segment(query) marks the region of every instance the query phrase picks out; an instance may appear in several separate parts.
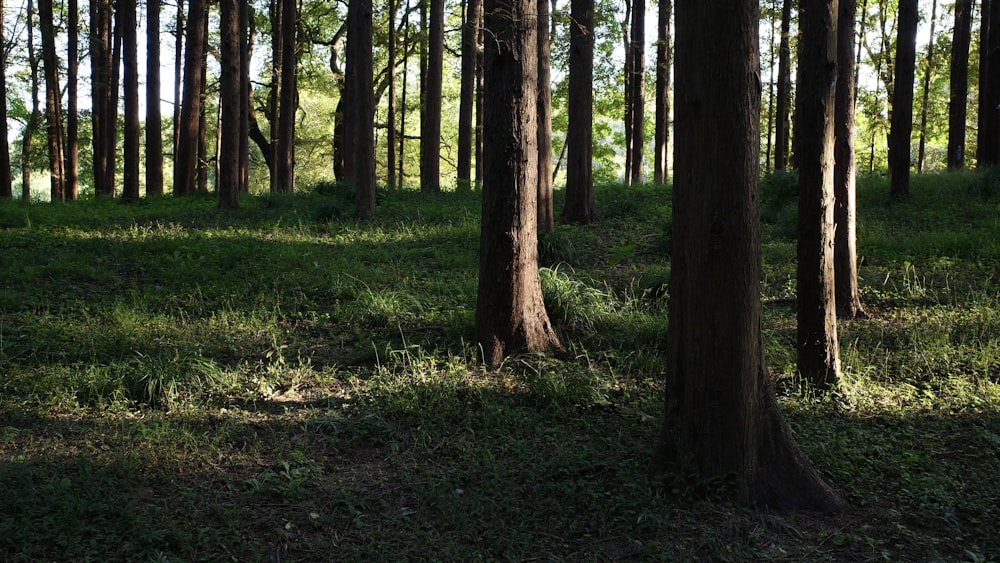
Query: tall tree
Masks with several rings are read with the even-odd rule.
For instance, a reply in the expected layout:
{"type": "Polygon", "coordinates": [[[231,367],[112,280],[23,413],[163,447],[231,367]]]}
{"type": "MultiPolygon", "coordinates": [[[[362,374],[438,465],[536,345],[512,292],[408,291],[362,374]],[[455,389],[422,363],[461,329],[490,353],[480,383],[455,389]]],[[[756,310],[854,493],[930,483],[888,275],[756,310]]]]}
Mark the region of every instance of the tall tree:
{"type": "MultiPolygon", "coordinates": [[[[388,85],[386,121],[387,125],[386,152],[386,159],[387,175],[386,184],[390,189],[396,187],[396,146],[397,142],[396,109],[396,92],[397,42],[397,30],[396,25],[398,5],[397,0],[388,0],[388,14],[389,20],[387,45],[387,75],[388,85]]],[[[463,42],[463,57],[465,47],[463,42]]]]}
{"type": "Polygon", "coordinates": [[[550,78],[551,38],[548,31],[550,20],[549,0],[536,0],[538,17],[538,68],[537,72],[538,84],[538,104],[537,125],[539,154],[537,179],[538,185],[537,207],[538,213],[538,228],[540,233],[551,233],[555,226],[553,191],[552,124],[552,110],[550,78]]]}
{"type": "Polygon", "coordinates": [[[791,86],[791,20],[793,0],[783,0],[780,29],[778,82],[777,89],[774,160],[774,169],[780,171],[785,170],[789,163],[790,130],[791,86]]]}
{"type": "Polygon", "coordinates": [[[760,93],[758,49],[758,2],[754,0],[721,3],[698,0],[675,1],[675,146],[669,325],[667,336],[667,372],[664,425],[651,468],[655,475],[665,473],[670,466],[690,464],[705,477],[736,476],[739,501],[777,509],[799,507],[832,511],[842,504],[836,494],[824,483],[795,443],[776,403],[764,360],[760,315],[759,129],[760,93]]]}
{"type": "Polygon", "coordinates": [[[594,200],[592,171],[593,132],[594,0],[571,0],[571,12],[569,20],[570,32],[568,106],[566,184],[566,192],[562,220],[568,223],[590,224],[596,219],[594,200]]]}
{"type": "Polygon", "coordinates": [[[949,170],[959,170],[965,167],[966,123],[967,117],[969,71],[969,51],[971,40],[972,16],[973,0],[957,0],[955,6],[955,22],[952,45],[950,75],[950,89],[948,136],[948,157],[947,165],[949,170]]]}
{"type": "Polygon", "coordinates": [[[487,364],[494,368],[508,355],[519,350],[544,351],[562,348],[544,307],[538,272],[537,237],[537,87],[538,19],[535,15],[538,0],[486,0],[484,26],[489,40],[485,42],[484,171],[479,280],[476,315],[476,333],[487,364]]]}
{"type": "Polygon", "coordinates": [[[345,144],[345,174],[347,181],[355,185],[355,211],[359,218],[371,218],[375,212],[375,170],[373,68],[372,54],[373,42],[373,8],[371,0],[349,0],[347,19],[347,43],[344,102],[344,137],[352,141],[345,144]]]}
{"type": "Polygon", "coordinates": [[[930,29],[926,55],[922,91],[922,98],[919,130],[917,173],[923,173],[925,160],[928,114],[928,109],[932,75],[935,69],[935,46],[936,38],[935,34],[937,15],[937,0],[932,0],[932,5],[930,19],[930,29]]]}
{"type": "Polygon", "coordinates": [[[79,71],[79,11],[78,0],[69,0],[66,8],[68,12],[67,31],[67,73],[66,78],[67,108],[65,146],[64,152],[65,160],[65,199],[74,200],[78,199],[79,169],[79,111],[78,107],[79,71]]]}
{"type": "Polygon", "coordinates": [[[916,46],[916,36],[918,24],[918,0],[900,0],[897,25],[898,32],[896,49],[895,76],[893,82],[892,107],[889,140],[889,156],[890,194],[895,198],[907,198],[909,194],[911,157],[910,152],[913,123],[913,108],[916,46]]]}
{"type": "MultiPolygon", "coordinates": [[[[482,0],[466,0],[464,4],[465,8],[465,19],[462,31],[461,78],[457,160],[457,177],[459,189],[472,189],[472,166],[475,131],[474,111],[476,90],[477,59],[479,46],[478,41],[479,26],[482,15],[482,0]]],[[[476,177],[477,182],[481,179],[476,177]]]]}
{"type": "Polygon", "coordinates": [[[46,108],[45,113],[47,138],[48,142],[51,197],[52,201],[64,201],[66,196],[65,187],[65,175],[64,134],[61,106],[61,91],[59,77],[59,67],[52,4],[52,0],[39,0],[39,21],[42,45],[42,54],[46,92],[46,108]]]}
{"type": "Polygon", "coordinates": [[[30,79],[31,101],[31,111],[23,132],[21,147],[22,194],[21,201],[25,204],[29,203],[31,196],[31,152],[32,140],[41,119],[39,95],[39,62],[35,46],[34,33],[35,10],[33,0],[27,0],[26,7],[26,20],[27,50],[30,79]]]}
{"type": "Polygon", "coordinates": [[[160,22],[161,0],[147,0],[146,71],[146,104],[145,167],[146,195],[162,195],[164,190],[163,185],[163,130],[160,104],[161,94],[160,67],[160,22]]]}
{"type": "Polygon", "coordinates": [[[124,118],[123,190],[122,197],[125,202],[134,202],[139,200],[140,192],[140,129],[139,106],[137,11],[136,2],[119,2],[117,16],[118,20],[117,24],[122,30],[123,38],[124,118]]]}
{"type": "Polygon", "coordinates": [[[176,0],[177,11],[175,21],[175,34],[174,39],[175,43],[174,56],[173,123],[172,128],[173,135],[172,156],[176,162],[181,116],[181,89],[183,73],[183,67],[184,59],[183,54],[184,32],[184,0],[176,0]]]}
{"type": "Polygon", "coordinates": [[[626,130],[626,181],[629,185],[642,183],[643,173],[645,122],[644,78],[645,74],[645,0],[632,0],[632,20],[628,30],[630,34],[626,87],[626,113],[627,117],[626,130]]]}
{"type": "Polygon", "coordinates": [[[198,153],[200,122],[202,107],[201,93],[203,88],[202,59],[205,48],[205,23],[207,16],[206,0],[189,0],[184,57],[183,90],[180,121],[177,136],[174,177],[174,195],[186,195],[194,193],[196,188],[196,175],[199,164],[198,153]]]}
{"type": "Polygon", "coordinates": [[[1000,0],[983,0],[981,12],[980,65],[980,95],[977,158],[977,168],[984,169],[1000,165],[1000,101],[1000,28],[1000,0]]]}
{"type": "Polygon", "coordinates": [[[248,2],[238,2],[238,15],[240,66],[239,150],[239,193],[249,193],[250,169],[250,116],[253,108],[251,78],[251,62],[253,39],[250,25],[252,8],[248,2]]]}
{"type": "Polygon", "coordinates": [[[834,139],[835,89],[837,81],[837,0],[800,0],[800,38],[796,112],[797,131],[795,143],[796,160],[799,166],[797,279],[797,333],[798,367],[800,375],[817,388],[828,389],[836,385],[839,378],[839,358],[834,289],[834,139]]]}
{"type": "Polygon", "coordinates": [[[110,0],[91,0],[90,5],[91,28],[90,33],[90,48],[92,97],[92,134],[93,168],[95,191],[97,195],[109,197],[115,196],[114,176],[108,174],[108,169],[114,167],[116,139],[111,137],[110,133],[116,130],[112,117],[111,105],[117,102],[117,93],[112,90],[113,78],[113,12],[110,0]]]}
{"type": "Polygon", "coordinates": [[[241,181],[240,166],[240,129],[241,107],[243,103],[242,86],[242,63],[241,56],[243,39],[240,28],[240,0],[220,0],[220,62],[221,70],[219,99],[220,97],[221,123],[219,149],[217,153],[218,173],[216,188],[219,208],[233,209],[238,207],[241,181]]]}
{"type": "Polygon", "coordinates": [[[840,318],[853,319],[865,315],[860,299],[858,280],[856,229],[855,105],[856,81],[854,66],[854,37],[856,0],[839,0],[839,13],[837,25],[837,73],[834,127],[834,213],[835,231],[834,240],[835,298],[837,314],[840,318]]]}
{"type": "Polygon", "coordinates": [[[296,0],[278,0],[281,9],[279,30],[280,36],[280,84],[278,98],[277,137],[275,141],[276,151],[276,191],[289,193],[294,191],[295,185],[295,116],[297,109],[297,73],[296,32],[298,16],[296,0]]]}
{"type": "Polygon", "coordinates": [[[444,0],[426,0],[429,4],[428,17],[428,30],[426,64],[426,71],[422,85],[424,103],[421,114],[420,155],[421,190],[435,192],[440,190],[440,154],[444,36],[444,0]]]}
{"type": "Polygon", "coordinates": [[[661,184],[667,182],[668,163],[670,99],[669,95],[670,89],[671,64],[670,57],[670,21],[672,10],[671,0],[659,0],[657,30],[656,97],[654,148],[654,183],[661,184]]]}
{"type": "MultiPolygon", "coordinates": [[[[6,42],[6,36],[3,24],[5,11],[3,0],[0,0],[0,123],[7,123],[8,115],[6,80],[7,58],[6,42]]],[[[12,199],[13,195],[12,188],[12,174],[9,144],[6,127],[0,133],[0,199],[12,199]]]]}

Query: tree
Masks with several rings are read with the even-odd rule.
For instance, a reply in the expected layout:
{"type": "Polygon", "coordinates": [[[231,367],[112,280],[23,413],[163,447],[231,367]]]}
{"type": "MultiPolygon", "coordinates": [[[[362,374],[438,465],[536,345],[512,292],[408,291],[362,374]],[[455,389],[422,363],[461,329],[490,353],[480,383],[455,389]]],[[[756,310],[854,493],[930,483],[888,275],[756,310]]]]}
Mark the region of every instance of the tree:
{"type": "Polygon", "coordinates": [[[626,181],[629,185],[642,183],[643,171],[644,143],[645,128],[644,95],[645,57],[645,0],[632,0],[632,20],[629,30],[631,35],[629,40],[625,83],[626,85],[626,181]]]}
{"type": "Polygon", "coordinates": [[[798,447],[778,409],[764,361],[760,314],[759,128],[760,96],[758,49],[758,3],[754,0],[722,3],[699,0],[675,1],[675,142],[671,271],[664,424],[650,470],[661,475],[673,466],[690,465],[705,477],[736,476],[739,501],[775,509],[800,508],[835,510],[842,504],[836,494],[824,483],[798,447]]]}
{"type": "Polygon", "coordinates": [[[916,37],[918,22],[918,0],[900,0],[897,25],[898,33],[896,50],[895,75],[893,82],[892,107],[889,140],[889,157],[890,195],[895,198],[905,198],[909,197],[910,170],[911,162],[910,151],[913,122],[913,104],[915,71],[916,37]]]}
{"type": "Polygon", "coordinates": [[[835,298],[837,314],[840,318],[849,319],[866,316],[860,300],[858,281],[856,230],[855,104],[856,82],[854,67],[854,36],[856,0],[839,0],[839,13],[837,27],[837,73],[834,127],[834,221],[835,225],[834,244],[835,298]]]}
{"type": "Polygon", "coordinates": [[[39,0],[39,23],[41,32],[43,65],[46,88],[46,107],[45,114],[48,145],[51,195],[51,201],[64,201],[66,196],[65,185],[65,177],[64,134],[61,110],[61,93],[58,70],[59,66],[56,47],[52,0],[39,0]]]}
{"type": "Polygon", "coordinates": [[[31,197],[31,150],[32,140],[41,118],[39,95],[39,63],[34,40],[34,28],[35,12],[33,0],[27,0],[26,8],[27,49],[30,79],[31,99],[31,112],[22,134],[21,152],[22,172],[22,203],[27,204],[31,197]]]}
{"type": "Polygon", "coordinates": [[[163,144],[162,135],[163,131],[160,104],[161,95],[160,70],[160,0],[147,0],[146,73],[146,139],[145,163],[146,195],[162,195],[164,190],[163,183],[163,144]]]}
{"type": "Polygon", "coordinates": [[[930,28],[922,88],[922,97],[918,147],[917,172],[923,174],[925,160],[928,114],[931,84],[931,78],[935,68],[935,44],[936,38],[935,34],[937,14],[937,0],[932,0],[932,5],[930,19],[930,28]]]}
{"type": "Polygon", "coordinates": [[[295,0],[277,0],[280,10],[278,33],[280,38],[280,82],[278,98],[277,125],[275,169],[276,182],[274,187],[276,191],[291,193],[295,187],[295,116],[297,109],[297,77],[296,30],[298,15],[295,0]]]}
{"type": "Polygon", "coordinates": [[[241,108],[243,104],[242,87],[242,36],[240,28],[239,4],[241,0],[220,0],[220,63],[221,69],[220,84],[221,126],[219,148],[217,156],[218,166],[217,186],[218,204],[220,208],[234,209],[238,207],[241,181],[240,164],[240,128],[241,108]]]}
{"type": "Polygon", "coordinates": [[[344,137],[353,141],[345,144],[345,174],[347,181],[354,184],[356,214],[361,218],[371,218],[375,212],[374,100],[372,80],[373,65],[372,52],[373,7],[370,0],[349,0],[347,19],[347,53],[345,75],[344,110],[344,137]]]}
{"type": "Polygon", "coordinates": [[[789,118],[791,103],[791,17],[793,0],[783,0],[780,30],[778,82],[777,91],[774,160],[774,170],[784,171],[789,163],[788,151],[790,136],[789,118]]]}
{"type": "Polygon", "coordinates": [[[661,184],[667,182],[668,160],[670,99],[669,95],[670,87],[670,20],[672,9],[671,0],[659,0],[657,31],[656,96],[654,147],[654,183],[661,184]]]}
{"type": "Polygon", "coordinates": [[[65,162],[65,198],[69,200],[76,200],[78,196],[79,172],[79,120],[78,97],[79,82],[78,78],[79,70],[79,9],[77,0],[70,0],[67,4],[68,17],[67,28],[67,74],[66,78],[67,108],[65,146],[64,150],[65,162]]]}
{"type": "Polygon", "coordinates": [[[978,122],[977,168],[984,169],[1000,165],[1000,101],[1000,72],[996,72],[1000,65],[1000,0],[982,0],[980,52],[980,100],[978,122]]]}
{"type": "Polygon", "coordinates": [[[117,97],[117,74],[114,59],[113,9],[111,0],[91,0],[90,5],[91,28],[90,33],[91,81],[92,85],[92,134],[93,168],[95,191],[98,196],[113,197],[115,193],[115,168],[117,133],[117,119],[116,115],[117,97]]]}
{"type": "Polygon", "coordinates": [[[198,163],[198,154],[200,123],[202,108],[201,92],[203,87],[203,79],[201,62],[205,48],[205,23],[207,16],[206,0],[189,0],[184,57],[183,90],[180,120],[177,136],[174,177],[174,195],[187,195],[195,192],[198,163]]]}
{"type": "Polygon", "coordinates": [[[123,201],[128,202],[139,201],[140,191],[140,147],[139,90],[138,67],[137,7],[135,2],[120,2],[117,13],[118,24],[123,34],[124,113],[125,127],[124,131],[123,178],[123,201]]]}
{"type": "Polygon", "coordinates": [[[571,0],[570,31],[568,112],[567,138],[566,193],[562,220],[567,223],[590,224],[596,219],[594,200],[592,170],[593,132],[593,75],[594,31],[594,0],[571,0]]]}
{"type": "Polygon", "coordinates": [[[424,103],[421,114],[420,157],[421,190],[435,192],[440,191],[440,158],[444,33],[444,0],[429,0],[427,51],[426,60],[426,71],[422,85],[424,103]]]}
{"type": "Polygon", "coordinates": [[[950,74],[950,90],[948,136],[948,160],[947,165],[949,170],[959,170],[964,168],[965,162],[966,125],[968,97],[969,63],[969,51],[971,40],[972,12],[973,0],[958,0],[955,5],[955,23],[953,35],[950,74]]]}
{"type": "MultiPolygon", "coordinates": [[[[13,195],[12,188],[12,176],[10,151],[6,127],[0,133],[0,199],[12,199],[13,195]]],[[[7,123],[8,115],[6,81],[7,51],[4,47],[0,52],[0,123],[7,123]]],[[[0,46],[6,45],[6,39],[3,21],[5,11],[3,0],[0,0],[0,46]]]]}
{"type": "Polygon", "coordinates": [[[487,364],[495,368],[509,354],[518,350],[541,351],[562,349],[548,317],[542,298],[538,268],[537,241],[537,95],[538,18],[533,16],[538,0],[486,0],[484,27],[489,40],[484,43],[484,171],[479,280],[476,315],[476,334],[487,364]]]}
{"type": "MultiPolygon", "coordinates": [[[[478,36],[480,21],[482,17],[482,0],[466,0],[464,4],[465,8],[465,19],[462,31],[461,76],[457,161],[458,189],[472,189],[472,166],[473,146],[475,133],[474,112],[476,89],[477,60],[479,47],[478,36]]],[[[482,179],[476,178],[477,183],[482,179]]]]}
{"type": "Polygon", "coordinates": [[[835,386],[839,378],[839,358],[834,289],[834,138],[835,92],[837,80],[837,0],[800,0],[800,26],[801,31],[797,85],[796,121],[798,126],[795,144],[796,160],[799,166],[797,279],[797,334],[798,368],[801,376],[817,388],[825,390],[835,386]]]}
{"type": "Polygon", "coordinates": [[[537,205],[538,215],[538,228],[540,233],[551,233],[554,229],[555,224],[553,200],[552,121],[551,81],[550,76],[551,39],[548,31],[550,19],[549,0],[537,0],[538,30],[537,36],[538,44],[538,108],[537,121],[538,143],[538,173],[537,177],[538,187],[537,205]]]}
{"type": "MultiPolygon", "coordinates": [[[[398,5],[396,0],[388,0],[388,15],[389,19],[388,32],[388,52],[387,71],[388,89],[387,112],[386,118],[387,126],[386,151],[387,185],[390,189],[396,187],[396,146],[397,142],[396,111],[396,78],[395,74],[397,65],[397,31],[396,24],[398,5]]],[[[463,58],[465,48],[463,42],[463,58]]],[[[461,153],[461,141],[459,145],[461,153]]]]}

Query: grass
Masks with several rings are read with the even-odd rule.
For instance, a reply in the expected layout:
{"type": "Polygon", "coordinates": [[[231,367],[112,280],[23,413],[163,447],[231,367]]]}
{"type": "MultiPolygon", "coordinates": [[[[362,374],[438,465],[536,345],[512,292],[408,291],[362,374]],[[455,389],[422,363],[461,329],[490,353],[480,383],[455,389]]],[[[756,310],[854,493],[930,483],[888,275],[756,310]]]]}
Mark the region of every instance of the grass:
{"type": "Polygon", "coordinates": [[[915,177],[910,201],[890,203],[883,178],[862,178],[859,190],[862,292],[872,318],[841,324],[844,383],[834,395],[819,398],[800,385],[794,371],[794,176],[768,177],[764,192],[764,343],[781,404],[801,445],[850,505],[841,515],[781,514],[741,507],[719,498],[725,485],[685,474],[654,483],[644,477],[661,417],[670,205],[668,188],[601,186],[597,199],[602,222],[592,227],[562,226],[539,243],[546,303],[573,359],[520,355],[488,374],[471,339],[475,304],[479,201],[476,194],[380,193],[377,219],[358,224],[342,186],[326,185],[305,194],[247,197],[237,212],[217,212],[212,198],[154,199],[127,206],[104,200],[27,206],[0,202],[0,500],[0,560],[312,561],[345,560],[821,560],[1000,560],[1000,537],[992,523],[1000,511],[995,479],[1000,470],[1000,314],[996,281],[1000,268],[997,179],[985,174],[915,177]]]}

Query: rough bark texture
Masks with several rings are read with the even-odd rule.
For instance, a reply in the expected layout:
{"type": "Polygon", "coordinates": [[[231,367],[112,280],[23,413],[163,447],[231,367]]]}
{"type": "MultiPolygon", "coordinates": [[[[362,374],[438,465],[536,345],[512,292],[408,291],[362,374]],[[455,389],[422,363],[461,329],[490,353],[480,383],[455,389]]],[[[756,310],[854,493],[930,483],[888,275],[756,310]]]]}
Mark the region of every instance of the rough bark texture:
{"type": "Polygon", "coordinates": [[[628,67],[626,71],[628,74],[626,98],[629,134],[627,162],[628,176],[625,181],[629,184],[640,184],[643,180],[644,139],[645,135],[645,95],[644,91],[645,73],[645,0],[633,0],[632,19],[630,28],[631,36],[629,47],[628,67]]]}
{"type": "Polygon", "coordinates": [[[145,171],[147,195],[162,195],[164,190],[163,185],[163,132],[160,102],[161,96],[160,65],[160,0],[147,0],[146,73],[146,124],[145,171]]]}
{"type": "Polygon", "coordinates": [[[910,153],[911,137],[913,126],[913,109],[916,45],[916,35],[918,23],[918,0],[900,0],[897,25],[898,29],[895,66],[895,76],[893,81],[892,108],[888,148],[890,183],[890,195],[895,198],[909,198],[910,172],[911,160],[910,153]]]}
{"type": "Polygon", "coordinates": [[[476,317],[477,339],[483,350],[485,363],[495,368],[511,353],[524,350],[544,351],[562,348],[544,307],[538,272],[537,239],[537,76],[537,33],[536,0],[486,0],[484,24],[489,41],[485,41],[485,114],[484,175],[479,278],[476,317]]]}
{"type": "Polygon", "coordinates": [[[672,249],[664,427],[651,468],[658,475],[688,464],[705,477],[737,476],[737,497],[745,503],[777,509],[803,508],[828,511],[840,508],[841,502],[797,447],[777,407],[764,362],[760,320],[759,124],[760,88],[757,42],[758,10],[754,0],[729,3],[725,10],[701,0],[675,1],[675,101],[676,105],[672,249]]]}
{"type": "Polygon", "coordinates": [[[240,124],[242,100],[241,57],[241,41],[238,0],[220,0],[220,62],[221,70],[220,83],[221,125],[219,147],[217,155],[218,176],[216,188],[219,208],[238,208],[241,179],[240,168],[240,124]]]}
{"type": "Polygon", "coordinates": [[[550,19],[549,0],[536,0],[538,15],[538,112],[537,116],[538,134],[538,195],[537,199],[538,219],[538,228],[540,233],[552,233],[555,226],[553,199],[553,184],[552,127],[552,111],[550,77],[551,40],[548,31],[550,19]]]}
{"type": "Polygon", "coordinates": [[[278,127],[276,145],[276,178],[275,191],[290,193],[295,190],[295,116],[297,108],[297,75],[296,42],[297,9],[295,0],[278,0],[281,5],[280,28],[281,59],[278,113],[278,127]]]}
{"type": "MultiPolygon", "coordinates": [[[[12,174],[10,158],[10,149],[6,128],[0,134],[0,199],[12,199],[13,195],[12,186],[12,174]]],[[[0,123],[7,123],[8,116],[6,84],[6,74],[7,62],[6,49],[0,51],[0,123]]],[[[3,17],[5,12],[4,1],[0,0],[0,45],[6,45],[5,33],[3,22],[3,17]]]]}
{"type": "Polygon", "coordinates": [[[425,75],[424,94],[425,104],[422,111],[420,152],[421,190],[435,192],[440,191],[440,157],[444,36],[444,0],[429,0],[427,66],[425,75]]]}
{"type": "Polygon", "coordinates": [[[982,0],[982,21],[980,63],[980,104],[977,161],[978,168],[984,169],[1000,165],[1000,0],[982,0]]]}
{"type": "Polygon", "coordinates": [[[478,54],[478,34],[482,11],[482,0],[465,0],[465,20],[462,31],[461,77],[457,161],[457,189],[467,190],[472,188],[472,166],[475,131],[474,113],[476,86],[476,62],[478,54]]]}
{"type": "Polygon", "coordinates": [[[931,82],[931,77],[935,70],[935,51],[937,12],[937,0],[932,0],[932,5],[930,19],[930,29],[924,68],[924,74],[922,88],[921,113],[920,118],[918,147],[917,170],[918,174],[922,174],[925,166],[928,110],[931,82]]]}
{"type": "Polygon", "coordinates": [[[118,25],[122,28],[123,56],[124,102],[123,177],[123,188],[122,197],[124,202],[135,202],[139,200],[140,190],[140,133],[139,100],[137,12],[136,3],[121,2],[117,11],[118,25]]]}
{"type": "Polygon", "coordinates": [[[391,189],[396,186],[396,147],[397,141],[396,114],[396,91],[397,29],[396,25],[398,5],[396,0],[389,0],[388,5],[389,20],[388,31],[388,47],[387,76],[388,86],[386,123],[387,121],[386,154],[386,164],[387,172],[386,185],[391,189]]]}
{"type": "Polygon", "coordinates": [[[973,0],[958,0],[955,5],[955,23],[951,56],[948,148],[948,170],[959,170],[964,168],[965,162],[966,126],[968,101],[969,51],[971,40],[972,12],[973,0]]]}
{"type": "Polygon", "coordinates": [[[860,299],[858,279],[856,233],[855,100],[854,49],[856,0],[839,0],[839,15],[837,27],[837,69],[834,160],[835,232],[835,298],[838,318],[851,319],[865,315],[860,299]]]}
{"type": "Polygon", "coordinates": [[[791,66],[790,29],[792,6],[792,0],[783,0],[780,30],[778,84],[777,89],[774,159],[774,169],[780,171],[785,170],[789,162],[788,153],[790,137],[790,131],[789,120],[791,104],[791,66]]]}
{"type": "Polygon", "coordinates": [[[571,0],[570,33],[567,147],[567,180],[565,202],[561,220],[567,223],[590,224],[596,219],[592,174],[593,131],[593,102],[594,0],[571,0]]]}
{"type": "Polygon", "coordinates": [[[371,0],[350,0],[348,8],[348,22],[344,101],[344,135],[350,142],[345,143],[345,176],[347,181],[355,185],[355,212],[359,218],[371,218],[375,212],[374,108],[372,46],[373,9],[371,0]]]}
{"type": "Polygon", "coordinates": [[[46,108],[45,112],[49,157],[50,185],[51,198],[52,202],[65,200],[65,175],[64,136],[61,107],[61,94],[58,70],[59,66],[55,43],[55,33],[52,4],[51,0],[39,0],[39,21],[41,32],[43,65],[46,90],[46,108]]]}
{"type": "Polygon", "coordinates": [[[183,93],[181,104],[181,112],[175,158],[174,183],[173,193],[178,196],[192,194],[195,190],[195,183],[198,166],[198,150],[201,103],[202,80],[201,63],[205,46],[204,23],[206,16],[206,7],[205,0],[189,0],[186,36],[186,46],[184,54],[183,93]]]}
{"type": "Polygon", "coordinates": [[[835,386],[839,378],[839,352],[836,321],[834,251],[834,146],[835,89],[837,80],[837,0],[800,0],[800,40],[798,77],[796,159],[799,165],[797,281],[797,331],[798,369],[801,376],[816,388],[825,390],[835,386]]]}
{"type": "Polygon", "coordinates": [[[658,184],[666,183],[668,176],[668,154],[670,124],[669,120],[670,112],[670,46],[670,20],[672,9],[671,0],[659,0],[657,31],[656,98],[654,144],[654,182],[658,184]]]}
{"type": "Polygon", "coordinates": [[[67,83],[66,87],[67,99],[66,133],[64,154],[65,160],[65,199],[70,200],[78,200],[79,182],[79,112],[78,101],[79,79],[79,8],[77,0],[70,0],[67,4],[68,17],[67,26],[67,83]]]}
{"type": "MultiPolygon", "coordinates": [[[[25,204],[29,203],[31,196],[31,150],[32,140],[41,119],[39,95],[39,63],[34,41],[34,33],[27,33],[27,50],[30,73],[31,107],[31,113],[23,131],[21,147],[22,177],[22,193],[21,202],[25,204]]],[[[33,0],[27,0],[26,13],[26,26],[29,30],[34,28],[34,5],[33,0]]]]}
{"type": "Polygon", "coordinates": [[[114,177],[107,174],[107,170],[114,162],[114,141],[108,138],[112,123],[110,106],[117,101],[117,94],[111,91],[113,67],[111,60],[113,50],[112,45],[113,41],[112,32],[113,28],[111,3],[107,0],[91,0],[90,5],[91,27],[90,38],[92,118],[92,131],[93,169],[95,191],[98,196],[112,197],[114,193],[114,177]]]}

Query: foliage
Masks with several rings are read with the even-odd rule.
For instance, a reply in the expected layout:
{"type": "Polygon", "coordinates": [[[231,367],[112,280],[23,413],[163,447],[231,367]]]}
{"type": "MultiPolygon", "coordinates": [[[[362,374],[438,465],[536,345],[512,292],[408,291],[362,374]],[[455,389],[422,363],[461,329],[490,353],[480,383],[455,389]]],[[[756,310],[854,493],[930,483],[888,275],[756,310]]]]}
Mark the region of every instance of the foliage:
{"type": "Polygon", "coordinates": [[[845,382],[835,394],[817,398],[794,377],[794,241],[779,225],[794,208],[793,176],[768,177],[764,189],[764,343],[781,404],[803,449],[850,503],[841,515],[783,514],[733,505],[719,497],[729,483],[681,473],[654,484],[644,474],[660,425],[669,271],[662,238],[669,216],[669,188],[602,184],[597,191],[600,224],[557,228],[542,276],[547,304],[568,348],[568,357],[515,356],[494,372],[485,372],[472,340],[477,268],[479,194],[383,192],[376,219],[360,224],[349,214],[326,212],[350,201],[349,187],[328,184],[293,195],[247,196],[239,211],[219,212],[212,197],[162,198],[127,206],[95,198],[61,205],[0,203],[0,487],[0,558],[7,560],[330,560],[486,559],[611,560],[991,560],[1000,558],[1000,539],[990,521],[1000,505],[995,485],[1000,434],[1000,321],[996,285],[1000,253],[995,176],[966,173],[915,178],[910,201],[891,202],[882,177],[862,177],[858,188],[862,296],[872,318],[841,325],[845,382]]]}

